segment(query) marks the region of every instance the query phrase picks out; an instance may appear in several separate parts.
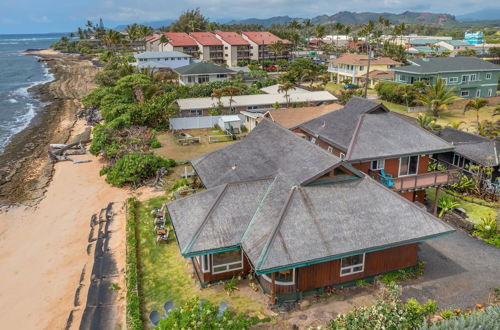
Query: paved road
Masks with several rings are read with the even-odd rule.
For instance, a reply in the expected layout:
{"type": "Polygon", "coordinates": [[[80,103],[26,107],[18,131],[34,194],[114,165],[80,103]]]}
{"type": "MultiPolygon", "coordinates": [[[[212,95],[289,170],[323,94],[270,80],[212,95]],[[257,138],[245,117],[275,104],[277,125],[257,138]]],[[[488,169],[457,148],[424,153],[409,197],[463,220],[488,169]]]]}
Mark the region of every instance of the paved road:
{"type": "Polygon", "coordinates": [[[477,303],[487,303],[491,287],[500,287],[500,249],[485,243],[469,236],[462,231],[459,230],[448,236],[429,241],[421,244],[419,258],[426,262],[424,278],[406,284],[403,289],[403,298],[415,297],[422,302],[428,299],[436,300],[441,308],[459,308],[463,309],[472,308],[477,303]]]}

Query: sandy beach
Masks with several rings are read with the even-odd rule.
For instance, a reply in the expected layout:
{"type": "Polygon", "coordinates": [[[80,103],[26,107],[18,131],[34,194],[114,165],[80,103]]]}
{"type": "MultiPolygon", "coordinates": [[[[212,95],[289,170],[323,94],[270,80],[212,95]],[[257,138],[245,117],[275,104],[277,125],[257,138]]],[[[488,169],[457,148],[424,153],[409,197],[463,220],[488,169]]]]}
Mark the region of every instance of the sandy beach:
{"type": "MultiPolygon", "coordinates": [[[[78,99],[93,87],[92,78],[97,70],[90,62],[52,53],[48,63],[56,75],[56,81],[37,87],[41,96],[52,102],[38,117],[35,125],[25,132],[21,133],[8,149],[13,150],[35,138],[37,142],[28,153],[17,159],[12,152],[2,159],[10,158],[8,166],[16,170],[0,187],[4,205],[11,205],[0,209],[0,296],[0,323],[4,329],[65,329],[70,311],[74,312],[70,329],[77,329],[85,306],[93,260],[93,256],[87,254],[91,217],[113,201],[115,215],[111,230],[112,240],[110,246],[119,271],[123,274],[125,254],[124,234],[125,224],[123,205],[128,196],[142,194],[143,198],[160,193],[153,193],[147,188],[137,191],[115,188],[105,182],[98,174],[103,165],[98,158],[91,155],[75,156],[84,159],[91,159],[89,163],[74,164],[70,162],[48,163],[45,151],[49,142],[69,142],[87,128],[83,120],[76,120],[76,113],[80,106],[78,99]],[[75,292],[81,282],[82,286],[79,297],[80,307],[74,307],[75,292]],[[82,282],[81,275],[84,267],[87,271],[82,282]]],[[[118,277],[119,286],[124,289],[123,276],[118,277]]],[[[120,300],[124,305],[123,292],[119,292],[120,300]]],[[[117,318],[124,319],[123,313],[117,318]]]]}

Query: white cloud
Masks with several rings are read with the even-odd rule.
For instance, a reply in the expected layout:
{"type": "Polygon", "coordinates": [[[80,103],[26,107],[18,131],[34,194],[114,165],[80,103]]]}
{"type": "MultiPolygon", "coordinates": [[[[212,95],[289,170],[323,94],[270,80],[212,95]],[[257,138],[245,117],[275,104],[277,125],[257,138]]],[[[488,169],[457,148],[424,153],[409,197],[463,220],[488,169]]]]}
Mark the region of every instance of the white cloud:
{"type": "Polygon", "coordinates": [[[31,19],[33,22],[40,23],[51,23],[51,20],[46,16],[35,16],[37,17],[32,16],[31,19]]]}

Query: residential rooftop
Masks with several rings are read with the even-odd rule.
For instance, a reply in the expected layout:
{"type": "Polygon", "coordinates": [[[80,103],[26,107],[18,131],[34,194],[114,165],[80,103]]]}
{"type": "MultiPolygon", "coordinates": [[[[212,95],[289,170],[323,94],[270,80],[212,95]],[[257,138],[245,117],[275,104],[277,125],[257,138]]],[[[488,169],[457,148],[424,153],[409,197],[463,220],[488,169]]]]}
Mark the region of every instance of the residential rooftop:
{"type": "Polygon", "coordinates": [[[208,32],[191,32],[189,35],[194,39],[200,44],[203,46],[223,46],[222,41],[217,38],[214,33],[208,32]]]}
{"type": "MultiPolygon", "coordinates": [[[[268,94],[284,94],[284,92],[279,92],[280,84],[277,84],[269,86],[261,88],[260,89],[260,90],[268,94]]],[[[299,87],[295,87],[288,90],[288,94],[297,93],[308,93],[309,91],[305,89],[299,87]]]]}
{"type": "Polygon", "coordinates": [[[189,58],[193,56],[176,51],[154,52],[147,51],[149,52],[144,52],[133,56],[137,59],[141,59],[162,58],[174,58],[172,57],[179,58],[189,58]]]}
{"type": "Polygon", "coordinates": [[[169,40],[169,42],[172,46],[176,47],[191,46],[197,46],[197,44],[195,40],[190,37],[187,33],[183,32],[167,32],[163,34],[166,35],[169,40]]]}
{"type": "Polygon", "coordinates": [[[282,39],[271,33],[266,31],[259,31],[257,32],[242,32],[242,35],[246,36],[248,39],[255,43],[259,45],[267,45],[275,43],[279,41],[280,41],[286,44],[291,44],[290,40],[282,39]]]}
{"type": "Polygon", "coordinates": [[[434,74],[450,72],[482,71],[500,71],[500,66],[473,56],[458,56],[454,57],[443,57],[415,58],[408,61],[412,64],[392,69],[399,72],[404,72],[420,74],[434,74]]]}
{"type": "Polygon", "coordinates": [[[212,74],[222,74],[235,73],[234,71],[224,67],[215,64],[210,62],[199,62],[176,68],[175,70],[178,74],[183,75],[191,75],[212,74]]]}
{"type": "Polygon", "coordinates": [[[239,34],[235,32],[224,32],[220,31],[215,33],[223,40],[230,45],[234,46],[245,45],[249,45],[249,42],[246,40],[239,34]]]}
{"type": "MultiPolygon", "coordinates": [[[[331,59],[330,62],[335,65],[336,64],[341,64],[364,65],[368,65],[368,56],[360,54],[342,54],[339,58],[335,59],[331,59]]],[[[371,65],[378,65],[378,64],[382,65],[386,64],[387,65],[398,65],[402,63],[395,61],[388,57],[377,57],[375,58],[371,58],[371,65]]]]}
{"type": "Polygon", "coordinates": [[[263,116],[282,126],[286,128],[291,129],[305,122],[313,119],[330,112],[341,109],[343,106],[339,104],[332,103],[327,105],[321,106],[307,107],[289,108],[279,109],[267,111],[263,116]]]}

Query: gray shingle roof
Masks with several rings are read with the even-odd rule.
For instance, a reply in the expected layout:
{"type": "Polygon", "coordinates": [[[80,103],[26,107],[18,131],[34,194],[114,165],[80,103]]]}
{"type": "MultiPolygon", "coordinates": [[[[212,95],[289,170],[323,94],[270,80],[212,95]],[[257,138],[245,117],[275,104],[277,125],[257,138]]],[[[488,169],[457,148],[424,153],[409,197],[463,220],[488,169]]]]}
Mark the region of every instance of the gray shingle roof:
{"type": "Polygon", "coordinates": [[[498,166],[500,163],[498,149],[500,142],[492,140],[473,134],[450,128],[446,128],[439,131],[436,135],[449,142],[455,146],[455,152],[462,155],[471,160],[484,166],[498,166]]]}
{"type": "Polygon", "coordinates": [[[380,109],[382,111],[388,111],[382,103],[358,97],[352,97],[350,101],[346,104],[344,108],[318,117],[302,124],[299,127],[314,135],[320,136],[327,141],[330,142],[346,151],[348,148],[361,114],[380,109]]]}
{"type": "Polygon", "coordinates": [[[176,68],[175,70],[178,74],[183,75],[189,75],[210,74],[222,74],[235,73],[234,71],[224,67],[208,62],[199,62],[176,68]]]}
{"type": "Polygon", "coordinates": [[[339,163],[340,159],[327,152],[319,147],[304,140],[296,134],[265,118],[243,140],[199,157],[191,161],[192,165],[206,187],[210,188],[226,183],[267,178],[274,176],[281,171],[300,183],[325,170],[339,163]]]}
{"type": "Polygon", "coordinates": [[[373,114],[365,114],[361,116],[357,129],[350,146],[346,159],[351,160],[366,160],[414,154],[435,153],[451,151],[453,146],[424,129],[415,125],[411,124],[398,116],[391,113],[375,113],[373,114]]]}
{"type": "Polygon", "coordinates": [[[367,176],[357,173],[361,178],[309,186],[297,186],[292,179],[280,173],[272,180],[263,180],[218,186],[167,204],[182,252],[186,256],[191,256],[212,250],[241,246],[256,271],[260,273],[270,272],[278,268],[286,268],[338,258],[351,253],[361,253],[424,240],[452,232],[452,228],[367,176]]]}
{"type": "Polygon", "coordinates": [[[413,64],[392,69],[398,72],[405,72],[421,74],[433,74],[449,72],[485,71],[500,71],[500,66],[480,59],[476,57],[468,56],[458,56],[454,57],[446,57],[424,58],[419,58],[410,60],[413,64]]]}

